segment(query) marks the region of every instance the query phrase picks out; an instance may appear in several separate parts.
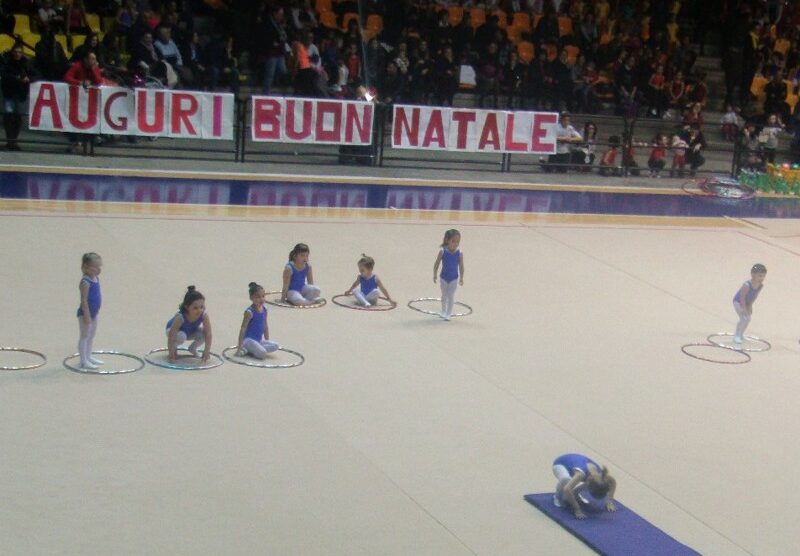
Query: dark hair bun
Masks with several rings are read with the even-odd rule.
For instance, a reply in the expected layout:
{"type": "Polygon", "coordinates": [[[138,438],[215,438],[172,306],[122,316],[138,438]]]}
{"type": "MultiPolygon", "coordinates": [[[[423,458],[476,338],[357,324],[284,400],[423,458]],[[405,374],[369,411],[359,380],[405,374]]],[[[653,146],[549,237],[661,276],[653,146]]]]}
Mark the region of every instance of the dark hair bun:
{"type": "Polygon", "coordinates": [[[257,283],[253,282],[250,282],[248,285],[249,288],[253,288],[257,286],[257,283]]]}
{"type": "Polygon", "coordinates": [[[195,291],[195,287],[194,285],[190,285],[187,287],[187,291],[190,292],[191,292],[195,291]]]}

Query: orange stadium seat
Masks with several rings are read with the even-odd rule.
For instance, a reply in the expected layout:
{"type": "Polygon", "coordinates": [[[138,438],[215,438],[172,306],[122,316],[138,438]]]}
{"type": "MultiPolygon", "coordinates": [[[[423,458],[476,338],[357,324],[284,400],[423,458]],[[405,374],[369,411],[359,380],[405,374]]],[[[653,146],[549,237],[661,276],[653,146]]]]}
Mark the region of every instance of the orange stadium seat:
{"type": "Polygon", "coordinates": [[[379,34],[383,29],[383,19],[381,15],[376,14],[372,14],[367,17],[366,25],[366,29],[375,33],[375,34],[379,34]]]}
{"type": "Polygon", "coordinates": [[[559,16],[558,19],[559,35],[562,36],[573,35],[573,30],[572,19],[567,16],[559,16]]]}
{"type": "Polygon", "coordinates": [[[501,29],[505,29],[508,25],[508,17],[505,11],[500,9],[496,9],[491,13],[498,18],[498,25],[501,29]]]}
{"type": "Polygon", "coordinates": [[[513,26],[506,28],[506,33],[509,40],[512,44],[516,44],[520,42],[521,38],[522,31],[520,28],[513,26]]]}
{"type": "Polygon", "coordinates": [[[448,23],[452,26],[456,26],[462,20],[463,12],[463,8],[458,6],[452,6],[447,8],[448,14],[448,23]]]}
{"type": "Polygon", "coordinates": [[[30,20],[30,16],[26,14],[14,14],[15,22],[14,33],[16,34],[31,33],[30,20]]]}
{"type": "Polygon", "coordinates": [[[329,29],[336,29],[338,28],[336,20],[336,14],[330,11],[324,11],[320,13],[320,24],[325,27],[329,29]]]}
{"type": "Polygon", "coordinates": [[[513,14],[512,21],[512,27],[518,28],[523,32],[530,32],[531,28],[531,22],[529,14],[522,12],[517,12],[513,14]]]}
{"type": "Polygon", "coordinates": [[[569,63],[574,64],[577,60],[580,50],[577,46],[571,45],[567,45],[563,47],[567,53],[569,63]]]}
{"type": "Polygon", "coordinates": [[[527,41],[521,41],[517,46],[518,53],[520,60],[526,63],[530,63],[534,58],[535,55],[534,46],[531,42],[527,41]]]}
{"type": "Polygon", "coordinates": [[[315,5],[315,10],[320,13],[323,12],[333,12],[331,0],[316,0],[315,5]]]}

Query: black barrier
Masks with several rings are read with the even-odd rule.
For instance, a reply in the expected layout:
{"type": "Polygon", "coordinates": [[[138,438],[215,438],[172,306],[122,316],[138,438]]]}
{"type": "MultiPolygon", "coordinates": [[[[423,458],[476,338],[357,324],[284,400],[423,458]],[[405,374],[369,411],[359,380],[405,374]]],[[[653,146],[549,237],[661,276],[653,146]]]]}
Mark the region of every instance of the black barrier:
{"type": "MultiPolygon", "coordinates": [[[[250,97],[235,101],[233,140],[211,140],[122,136],[79,136],[83,145],[76,150],[69,147],[68,134],[27,130],[17,141],[24,151],[40,153],[63,153],[99,157],[104,156],[155,159],[211,160],[273,164],[329,165],[333,164],[393,168],[516,173],[590,173],[617,177],[649,175],[648,159],[656,133],[665,133],[669,138],[682,126],[681,122],[649,118],[626,119],[620,116],[589,114],[571,114],[574,128],[580,131],[586,122],[593,122],[599,128],[598,141],[593,142],[595,158],[591,163],[579,162],[581,143],[576,143],[569,158],[519,153],[474,153],[393,148],[391,144],[392,106],[377,105],[371,146],[295,144],[254,142],[251,137],[251,122],[250,97]],[[603,155],[614,145],[608,140],[612,136],[619,136],[619,151],[613,164],[604,167],[600,165],[603,155]],[[625,156],[634,150],[635,156],[625,156]]],[[[707,146],[702,150],[703,164],[693,170],[688,162],[682,171],[678,165],[671,174],[675,178],[718,174],[736,175],[740,168],[748,167],[747,157],[738,143],[721,141],[719,132],[712,123],[706,126],[707,146]]],[[[670,176],[673,157],[680,149],[669,146],[661,176],[670,176]]],[[[787,161],[792,154],[786,149],[780,149],[777,154],[787,161]]]]}

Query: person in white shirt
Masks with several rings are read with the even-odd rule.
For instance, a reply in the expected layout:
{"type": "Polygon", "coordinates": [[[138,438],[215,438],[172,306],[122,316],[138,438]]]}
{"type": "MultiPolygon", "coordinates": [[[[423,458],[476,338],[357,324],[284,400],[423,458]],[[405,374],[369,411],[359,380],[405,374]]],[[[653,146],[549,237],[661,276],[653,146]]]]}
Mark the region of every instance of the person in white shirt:
{"type": "Polygon", "coordinates": [[[561,173],[566,173],[572,157],[572,153],[583,140],[581,133],[576,130],[571,124],[571,118],[569,114],[565,112],[560,115],[559,122],[557,129],[557,137],[556,154],[549,156],[548,161],[549,171],[553,171],[561,173]]]}

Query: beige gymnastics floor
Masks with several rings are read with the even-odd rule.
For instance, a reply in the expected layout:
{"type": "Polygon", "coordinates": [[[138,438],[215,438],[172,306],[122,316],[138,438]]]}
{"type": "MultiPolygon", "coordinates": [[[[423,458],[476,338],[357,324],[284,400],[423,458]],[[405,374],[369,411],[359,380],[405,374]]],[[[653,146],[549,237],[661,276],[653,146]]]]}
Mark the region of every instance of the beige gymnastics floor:
{"type": "Polygon", "coordinates": [[[797,326],[799,259],[785,239],[800,231],[800,223],[782,223],[778,234],[734,221],[511,216],[283,210],[231,211],[216,209],[155,209],[114,205],[6,203],[0,221],[3,249],[0,343],[23,345],[47,352],[51,363],[35,372],[0,373],[0,554],[203,554],[578,555],[592,552],[522,500],[522,494],[552,489],[551,460],[563,451],[581,451],[608,464],[619,480],[618,499],[681,541],[708,555],[787,555],[796,551],[795,517],[800,507],[793,478],[800,452],[794,428],[800,419],[797,326]],[[377,271],[402,307],[389,313],[367,314],[330,306],[314,311],[271,309],[272,337],[306,355],[304,367],[272,373],[228,364],[206,373],[182,373],[149,367],[135,374],[111,377],[77,375],[61,368],[60,359],[74,350],[80,253],[93,249],[104,256],[102,311],[97,346],[141,354],[163,343],[164,324],[191,283],[206,294],[217,350],[235,340],[250,280],[276,287],[287,252],[295,241],[308,241],[317,280],[326,296],[343,291],[355,277],[355,262],[362,251],[377,258],[377,271]],[[689,360],[679,346],[733,326],[732,295],[755,261],[769,267],[765,290],[757,302],[752,331],[773,341],[773,349],[738,367],[689,360]],[[453,218],[462,231],[467,281],[457,296],[475,307],[475,315],[445,323],[404,308],[409,298],[437,294],[430,272],[439,240],[453,218]]]}

